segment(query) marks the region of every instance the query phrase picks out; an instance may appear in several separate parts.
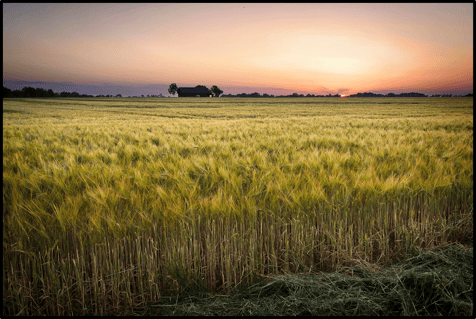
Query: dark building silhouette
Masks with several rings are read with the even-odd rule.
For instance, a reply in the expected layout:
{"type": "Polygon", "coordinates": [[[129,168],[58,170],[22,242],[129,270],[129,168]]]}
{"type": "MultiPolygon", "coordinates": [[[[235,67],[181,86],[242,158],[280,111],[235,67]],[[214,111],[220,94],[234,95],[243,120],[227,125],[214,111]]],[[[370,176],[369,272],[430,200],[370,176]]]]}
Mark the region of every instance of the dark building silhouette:
{"type": "Polygon", "coordinates": [[[203,97],[208,97],[212,96],[212,93],[205,87],[179,87],[177,91],[179,97],[194,97],[198,96],[203,97]]]}

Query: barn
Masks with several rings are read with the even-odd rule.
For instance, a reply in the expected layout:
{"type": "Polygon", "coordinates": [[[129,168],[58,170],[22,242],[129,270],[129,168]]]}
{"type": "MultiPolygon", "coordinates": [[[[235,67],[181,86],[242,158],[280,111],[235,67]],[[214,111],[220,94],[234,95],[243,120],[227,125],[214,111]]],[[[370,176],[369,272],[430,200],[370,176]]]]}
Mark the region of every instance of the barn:
{"type": "Polygon", "coordinates": [[[208,97],[212,96],[212,94],[206,87],[202,87],[198,86],[199,87],[181,87],[177,89],[178,96],[181,97],[198,97],[196,96],[204,97],[208,97]]]}

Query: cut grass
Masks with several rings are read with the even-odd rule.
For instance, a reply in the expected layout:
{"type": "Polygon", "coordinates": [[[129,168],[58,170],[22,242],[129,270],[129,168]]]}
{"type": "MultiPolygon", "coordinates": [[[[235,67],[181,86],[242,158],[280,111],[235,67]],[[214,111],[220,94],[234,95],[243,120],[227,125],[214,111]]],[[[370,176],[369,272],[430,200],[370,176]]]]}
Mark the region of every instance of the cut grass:
{"type": "Polygon", "coordinates": [[[330,273],[321,272],[308,274],[290,274],[273,276],[263,281],[237,287],[231,292],[225,295],[207,294],[200,282],[183,285],[179,295],[162,296],[161,302],[134,309],[132,313],[137,315],[182,316],[339,316],[474,316],[473,303],[473,246],[453,246],[421,252],[395,264],[382,267],[356,261],[356,265],[330,273]]]}

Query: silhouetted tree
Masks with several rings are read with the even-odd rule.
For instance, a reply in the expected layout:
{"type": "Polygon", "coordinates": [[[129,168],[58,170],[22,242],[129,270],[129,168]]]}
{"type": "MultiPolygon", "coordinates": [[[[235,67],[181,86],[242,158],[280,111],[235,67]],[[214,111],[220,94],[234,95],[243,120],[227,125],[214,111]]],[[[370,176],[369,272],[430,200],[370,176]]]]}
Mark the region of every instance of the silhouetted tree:
{"type": "Polygon", "coordinates": [[[36,88],[35,91],[35,96],[38,97],[47,97],[47,91],[45,89],[41,88],[36,88]]]}
{"type": "Polygon", "coordinates": [[[173,84],[170,84],[168,91],[170,94],[175,95],[176,91],[177,93],[178,88],[176,83],[171,83],[173,84]]]}
{"type": "Polygon", "coordinates": [[[213,85],[211,89],[211,92],[215,94],[215,97],[220,97],[218,96],[224,92],[215,85],[213,85]]]}
{"type": "Polygon", "coordinates": [[[28,86],[29,87],[24,87],[22,90],[22,96],[25,97],[36,97],[36,92],[35,88],[28,86]]]}
{"type": "Polygon", "coordinates": [[[12,94],[12,90],[5,87],[3,87],[3,98],[10,97],[14,96],[12,94]]]}

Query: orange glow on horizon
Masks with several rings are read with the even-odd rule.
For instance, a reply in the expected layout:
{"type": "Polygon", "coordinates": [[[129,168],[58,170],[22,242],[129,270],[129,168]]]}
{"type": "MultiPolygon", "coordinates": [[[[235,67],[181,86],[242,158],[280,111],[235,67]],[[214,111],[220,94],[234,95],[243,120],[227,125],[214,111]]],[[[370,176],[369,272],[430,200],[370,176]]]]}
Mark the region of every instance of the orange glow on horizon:
{"type": "Polygon", "coordinates": [[[473,4],[209,4],[4,4],[4,50],[3,61],[4,79],[94,83],[101,82],[133,85],[142,84],[215,85],[226,87],[255,87],[257,91],[273,88],[316,94],[348,95],[366,91],[457,91],[472,90],[473,84],[473,4]]]}

